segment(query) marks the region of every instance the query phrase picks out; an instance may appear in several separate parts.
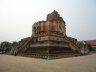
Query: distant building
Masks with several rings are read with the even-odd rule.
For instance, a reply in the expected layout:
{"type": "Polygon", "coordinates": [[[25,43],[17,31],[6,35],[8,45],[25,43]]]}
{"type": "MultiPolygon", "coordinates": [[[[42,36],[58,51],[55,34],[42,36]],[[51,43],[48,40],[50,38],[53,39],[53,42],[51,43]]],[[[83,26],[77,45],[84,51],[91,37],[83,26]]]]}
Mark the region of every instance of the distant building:
{"type": "Polygon", "coordinates": [[[86,43],[90,45],[92,49],[90,50],[95,51],[96,51],[96,40],[87,40],[86,43]]]}
{"type": "Polygon", "coordinates": [[[47,17],[46,21],[39,21],[34,23],[32,27],[32,36],[28,38],[22,39],[18,47],[17,46],[17,51],[15,51],[15,55],[17,52],[17,55],[27,56],[40,58],[51,59],[60,58],[64,57],[77,56],[81,54],[79,42],[78,43],[77,39],[70,37],[69,38],[66,34],[66,24],[62,17],[58,14],[58,12],[54,10],[53,12],[47,15],[47,17]]]}

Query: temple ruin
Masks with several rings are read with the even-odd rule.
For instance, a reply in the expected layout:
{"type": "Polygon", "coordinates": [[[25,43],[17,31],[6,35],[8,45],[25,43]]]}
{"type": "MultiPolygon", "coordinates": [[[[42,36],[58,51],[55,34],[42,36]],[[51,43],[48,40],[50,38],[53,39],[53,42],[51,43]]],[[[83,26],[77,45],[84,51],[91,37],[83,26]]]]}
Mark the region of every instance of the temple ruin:
{"type": "Polygon", "coordinates": [[[17,55],[26,56],[39,58],[50,59],[63,58],[65,57],[76,56],[80,55],[80,49],[77,39],[70,37],[69,38],[66,34],[66,23],[63,19],[58,13],[58,12],[54,10],[53,12],[48,14],[47,17],[46,21],[39,21],[34,23],[32,27],[32,36],[24,39],[22,41],[24,42],[22,43],[18,46],[16,51],[15,52],[17,55]]]}

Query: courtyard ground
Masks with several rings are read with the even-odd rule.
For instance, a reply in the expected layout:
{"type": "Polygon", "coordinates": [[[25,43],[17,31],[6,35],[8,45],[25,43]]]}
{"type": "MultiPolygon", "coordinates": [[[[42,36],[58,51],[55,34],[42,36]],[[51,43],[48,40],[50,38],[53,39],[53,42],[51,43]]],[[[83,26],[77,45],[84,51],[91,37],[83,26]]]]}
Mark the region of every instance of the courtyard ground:
{"type": "Polygon", "coordinates": [[[35,58],[21,57],[17,56],[5,55],[0,55],[0,72],[96,72],[96,54],[92,54],[90,55],[75,57],[66,58],[51,60],[37,59],[35,58]]]}

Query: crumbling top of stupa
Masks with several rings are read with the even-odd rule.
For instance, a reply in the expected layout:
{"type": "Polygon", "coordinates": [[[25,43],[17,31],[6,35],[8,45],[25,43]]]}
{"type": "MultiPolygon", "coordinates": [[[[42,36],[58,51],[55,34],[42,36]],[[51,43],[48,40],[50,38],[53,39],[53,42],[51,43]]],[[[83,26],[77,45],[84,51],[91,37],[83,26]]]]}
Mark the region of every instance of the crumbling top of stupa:
{"type": "Polygon", "coordinates": [[[56,10],[52,11],[54,12],[48,14],[47,17],[47,21],[60,21],[64,22],[63,18],[61,17],[60,16],[56,10]]]}

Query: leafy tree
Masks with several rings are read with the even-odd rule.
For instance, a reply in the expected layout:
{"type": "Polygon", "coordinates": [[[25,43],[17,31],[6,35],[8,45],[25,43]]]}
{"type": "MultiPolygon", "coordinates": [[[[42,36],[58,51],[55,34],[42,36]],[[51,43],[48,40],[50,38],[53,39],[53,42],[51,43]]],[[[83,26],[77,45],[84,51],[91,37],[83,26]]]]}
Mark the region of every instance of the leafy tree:
{"type": "Polygon", "coordinates": [[[18,42],[14,41],[12,44],[12,47],[16,48],[18,46],[18,42]]]}
{"type": "Polygon", "coordinates": [[[5,52],[10,51],[12,46],[10,42],[4,41],[3,43],[2,41],[0,47],[3,52],[5,52]]]}
{"type": "Polygon", "coordinates": [[[1,47],[1,43],[0,46],[0,53],[2,51],[1,47]]]}
{"type": "Polygon", "coordinates": [[[92,51],[92,48],[90,44],[88,44],[89,51],[92,51]]]}

